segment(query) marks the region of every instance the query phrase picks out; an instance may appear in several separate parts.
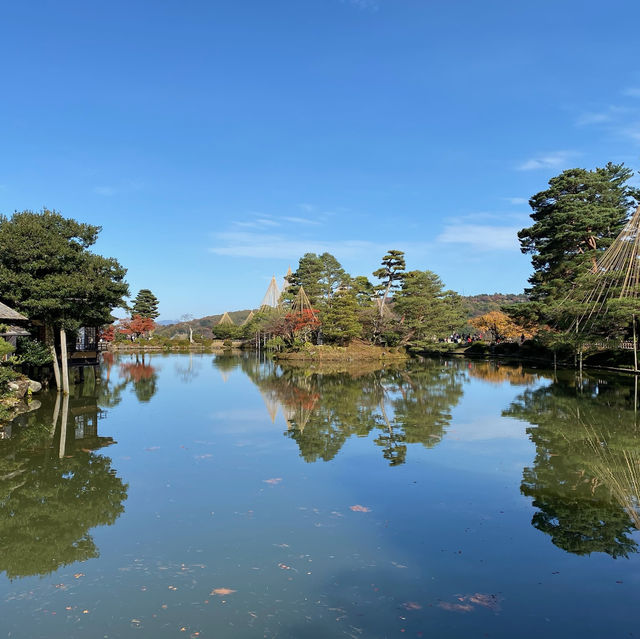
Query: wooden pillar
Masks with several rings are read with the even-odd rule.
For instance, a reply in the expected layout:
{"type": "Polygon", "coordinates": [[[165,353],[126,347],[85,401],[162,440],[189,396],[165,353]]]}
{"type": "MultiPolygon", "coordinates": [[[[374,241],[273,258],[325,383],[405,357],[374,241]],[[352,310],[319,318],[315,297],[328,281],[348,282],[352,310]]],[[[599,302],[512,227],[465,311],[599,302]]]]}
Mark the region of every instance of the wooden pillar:
{"type": "Polygon", "coordinates": [[[63,397],[62,414],[61,427],[61,431],[59,449],[59,458],[62,459],[65,455],[67,432],[68,413],[69,407],[69,396],[66,392],[63,397]]]}
{"type": "Polygon", "coordinates": [[[67,395],[69,394],[69,382],[68,359],[66,333],[65,328],[60,328],[61,354],[62,376],[62,385],[64,394],[67,395]]]}
{"type": "Polygon", "coordinates": [[[62,391],[60,371],[57,355],[54,345],[51,345],[50,348],[51,353],[55,379],[57,391],[60,392],[62,391]]]}

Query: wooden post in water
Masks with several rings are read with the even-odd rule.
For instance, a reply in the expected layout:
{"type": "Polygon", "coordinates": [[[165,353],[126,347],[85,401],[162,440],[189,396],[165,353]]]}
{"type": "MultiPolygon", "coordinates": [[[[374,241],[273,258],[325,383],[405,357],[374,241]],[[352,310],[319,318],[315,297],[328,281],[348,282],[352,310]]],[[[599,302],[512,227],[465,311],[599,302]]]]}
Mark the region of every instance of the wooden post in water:
{"type": "Polygon", "coordinates": [[[69,395],[64,393],[63,397],[62,414],[61,427],[61,431],[59,449],[59,458],[62,459],[65,455],[67,432],[68,413],[69,407],[69,395]]]}
{"type": "Polygon", "coordinates": [[[69,395],[69,382],[68,359],[67,349],[66,332],[64,328],[60,328],[61,353],[62,375],[62,388],[65,395],[69,395]]]}
{"type": "Polygon", "coordinates": [[[60,392],[62,391],[60,371],[56,350],[54,345],[50,345],[50,350],[52,358],[53,368],[57,391],[60,392]]]}

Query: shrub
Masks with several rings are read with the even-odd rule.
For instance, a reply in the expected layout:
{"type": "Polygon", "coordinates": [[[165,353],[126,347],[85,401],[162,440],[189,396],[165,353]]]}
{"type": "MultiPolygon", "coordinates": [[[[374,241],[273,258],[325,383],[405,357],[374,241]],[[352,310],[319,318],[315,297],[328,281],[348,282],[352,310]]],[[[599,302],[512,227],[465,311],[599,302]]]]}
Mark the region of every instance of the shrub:
{"type": "Polygon", "coordinates": [[[18,373],[11,368],[7,366],[0,366],[0,395],[6,394],[8,390],[8,382],[18,379],[20,377],[18,373]]]}
{"type": "Polygon", "coordinates": [[[20,362],[32,366],[42,366],[52,362],[52,357],[50,349],[47,345],[37,340],[31,340],[27,338],[21,338],[18,343],[18,353],[20,358],[20,362]]]}

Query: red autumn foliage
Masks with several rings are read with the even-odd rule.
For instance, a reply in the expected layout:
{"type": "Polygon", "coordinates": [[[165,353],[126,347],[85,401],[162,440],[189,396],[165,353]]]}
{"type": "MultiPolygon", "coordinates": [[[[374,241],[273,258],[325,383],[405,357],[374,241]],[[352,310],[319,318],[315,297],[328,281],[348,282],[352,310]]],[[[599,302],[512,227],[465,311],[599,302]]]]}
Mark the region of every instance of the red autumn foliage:
{"type": "Polygon", "coordinates": [[[155,329],[155,324],[151,318],[146,318],[136,314],[131,318],[121,319],[118,328],[118,332],[122,334],[131,336],[131,339],[135,339],[142,335],[146,335],[155,329]]]}
{"type": "Polygon", "coordinates": [[[148,379],[152,378],[156,371],[156,369],[150,365],[143,362],[133,362],[120,365],[120,369],[121,375],[134,382],[138,382],[144,379],[148,379]]]}
{"type": "Polygon", "coordinates": [[[115,326],[112,324],[101,329],[98,336],[100,340],[108,342],[112,342],[115,337],[115,326]]]}
{"type": "Polygon", "coordinates": [[[284,318],[292,324],[294,332],[305,330],[313,331],[318,329],[321,325],[320,321],[318,317],[318,312],[314,309],[303,309],[303,310],[287,314],[284,318]]]}

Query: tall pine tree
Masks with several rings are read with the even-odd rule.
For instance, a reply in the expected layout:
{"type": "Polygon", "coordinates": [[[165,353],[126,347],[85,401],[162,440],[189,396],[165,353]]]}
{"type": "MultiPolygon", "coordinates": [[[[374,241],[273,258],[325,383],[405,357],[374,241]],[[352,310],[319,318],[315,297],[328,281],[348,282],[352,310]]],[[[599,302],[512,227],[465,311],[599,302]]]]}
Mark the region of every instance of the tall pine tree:
{"type": "Polygon", "coordinates": [[[158,307],[159,301],[153,293],[148,289],[141,289],[134,300],[132,308],[132,315],[139,315],[144,318],[155,319],[159,316],[158,307]]]}

